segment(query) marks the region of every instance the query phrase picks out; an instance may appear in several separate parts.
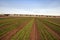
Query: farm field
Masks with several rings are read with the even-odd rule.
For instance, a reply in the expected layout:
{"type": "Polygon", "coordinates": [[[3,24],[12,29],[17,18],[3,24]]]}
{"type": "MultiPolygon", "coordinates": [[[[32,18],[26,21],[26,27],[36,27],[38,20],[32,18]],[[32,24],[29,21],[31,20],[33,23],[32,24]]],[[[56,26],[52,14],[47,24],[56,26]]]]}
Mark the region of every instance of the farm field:
{"type": "Polygon", "coordinates": [[[46,18],[32,17],[9,17],[7,18],[0,18],[0,40],[60,40],[60,18],[46,18]]]}

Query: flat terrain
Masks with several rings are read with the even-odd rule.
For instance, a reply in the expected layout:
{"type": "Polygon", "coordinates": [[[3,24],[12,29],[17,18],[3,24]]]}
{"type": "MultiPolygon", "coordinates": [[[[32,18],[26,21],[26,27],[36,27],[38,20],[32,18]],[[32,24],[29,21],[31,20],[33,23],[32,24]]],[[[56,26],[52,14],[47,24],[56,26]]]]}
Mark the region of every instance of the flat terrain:
{"type": "Polygon", "coordinates": [[[1,18],[0,19],[0,40],[60,40],[60,18],[46,18],[32,17],[11,17],[3,18],[5,17],[1,18]]]}

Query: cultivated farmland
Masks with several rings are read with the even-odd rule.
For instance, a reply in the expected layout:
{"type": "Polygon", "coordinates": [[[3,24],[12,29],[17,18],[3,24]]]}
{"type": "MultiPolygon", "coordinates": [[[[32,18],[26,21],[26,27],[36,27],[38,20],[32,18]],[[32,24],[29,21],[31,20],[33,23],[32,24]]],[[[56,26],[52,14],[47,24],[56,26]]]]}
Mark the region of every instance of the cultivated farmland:
{"type": "Polygon", "coordinates": [[[0,40],[60,40],[60,18],[46,18],[32,17],[8,17],[6,18],[0,18],[0,40]]]}

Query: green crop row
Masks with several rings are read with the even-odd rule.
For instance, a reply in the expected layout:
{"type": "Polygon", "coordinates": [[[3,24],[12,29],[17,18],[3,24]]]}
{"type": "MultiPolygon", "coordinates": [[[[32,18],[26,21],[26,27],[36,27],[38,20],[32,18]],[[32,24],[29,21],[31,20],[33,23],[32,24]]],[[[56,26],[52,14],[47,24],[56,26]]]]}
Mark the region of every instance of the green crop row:
{"type": "Polygon", "coordinates": [[[58,40],[57,37],[52,34],[52,32],[47,29],[48,28],[50,29],[56,33],[60,36],[60,24],[59,25],[60,21],[59,21],[60,19],[59,18],[35,18],[35,19],[31,17],[20,17],[19,18],[17,17],[17,18],[0,18],[0,38],[2,36],[8,32],[11,31],[17,28],[20,28],[21,25],[25,25],[23,23],[27,22],[27,24],[15,34],[13,35],[10,40],[30,40],[30,33],[31,33],[32,25],[33,25],[34,20],[36,21],[37,24],[37,27],[40,35],[39,36],[41,37],[41,40],[58,40]],[[46,28],[46,27],[48,27],[46,28]],[[55,22],[56,21],[56,22],[55,22]]]}
{"type": "MultiPolygon", "coordinates": [[[[0,29],[0,36],[1,36],[10,31],[11,30],[12,30],[20,26],[22,23],[27,22],[32,19],[27,18],[23,18],[21,19],[17,19],[14,21],[13,19],[14,24],[12,24],[3,29],[0,29]]],[[[2,25],[2,27],[3,27],[3,26],[2,25]]]]}
{"type": "Polygon", "coordinates": [[[8,19],[1,21],[0,19],[0,27],[11,23],[12,22],[16,21],[17,19],[12,18],[14,19],[10,18],[12,19],[8,19]]]}
{"type": "Polygon", "coordinates": [[[46,29],[44,24],[42,23],[40,19],[37,19],[38,28],[40,32],[41,40],[58,40],[46,29]]]}
{"type": "Polygon", "coordinates": [[[60,25],[58,25],[49,21],[50,20],[43,20],[44,25],[45,24],[54,31],[60,35],[60,25]]]}
{"type": "Polygon", "coordinates": [[[60,25],[60,18],[48,18],[44,19],[52,22],[55,24],[60,25]]]}
{"type": "Polygon", "coordinates": [[[7,19],[1,20],[0,21],[0,26],[2,26],[8,24],[9,22],[13,22],[19,20],[21,20],[22,19],[22,20],[26,18],[5,18],[7,19]]]}
{"type": "Polygon", "coordinates": [[[26,26],[14,35],[11,39],[12,40],[29,40],[29,36],[31,31],[31,29],[34,19],[32,19],[26,26]]]}

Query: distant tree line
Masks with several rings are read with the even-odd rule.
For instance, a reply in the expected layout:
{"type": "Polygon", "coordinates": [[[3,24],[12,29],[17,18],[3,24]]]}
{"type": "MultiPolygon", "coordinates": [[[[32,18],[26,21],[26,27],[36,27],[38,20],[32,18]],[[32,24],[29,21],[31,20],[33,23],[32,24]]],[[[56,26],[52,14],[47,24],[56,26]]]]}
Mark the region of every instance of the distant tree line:
{"type": "Polygon", "coordinates": [[[11,14],[4,14],[4,16],[9,16],[11,14]]]}

